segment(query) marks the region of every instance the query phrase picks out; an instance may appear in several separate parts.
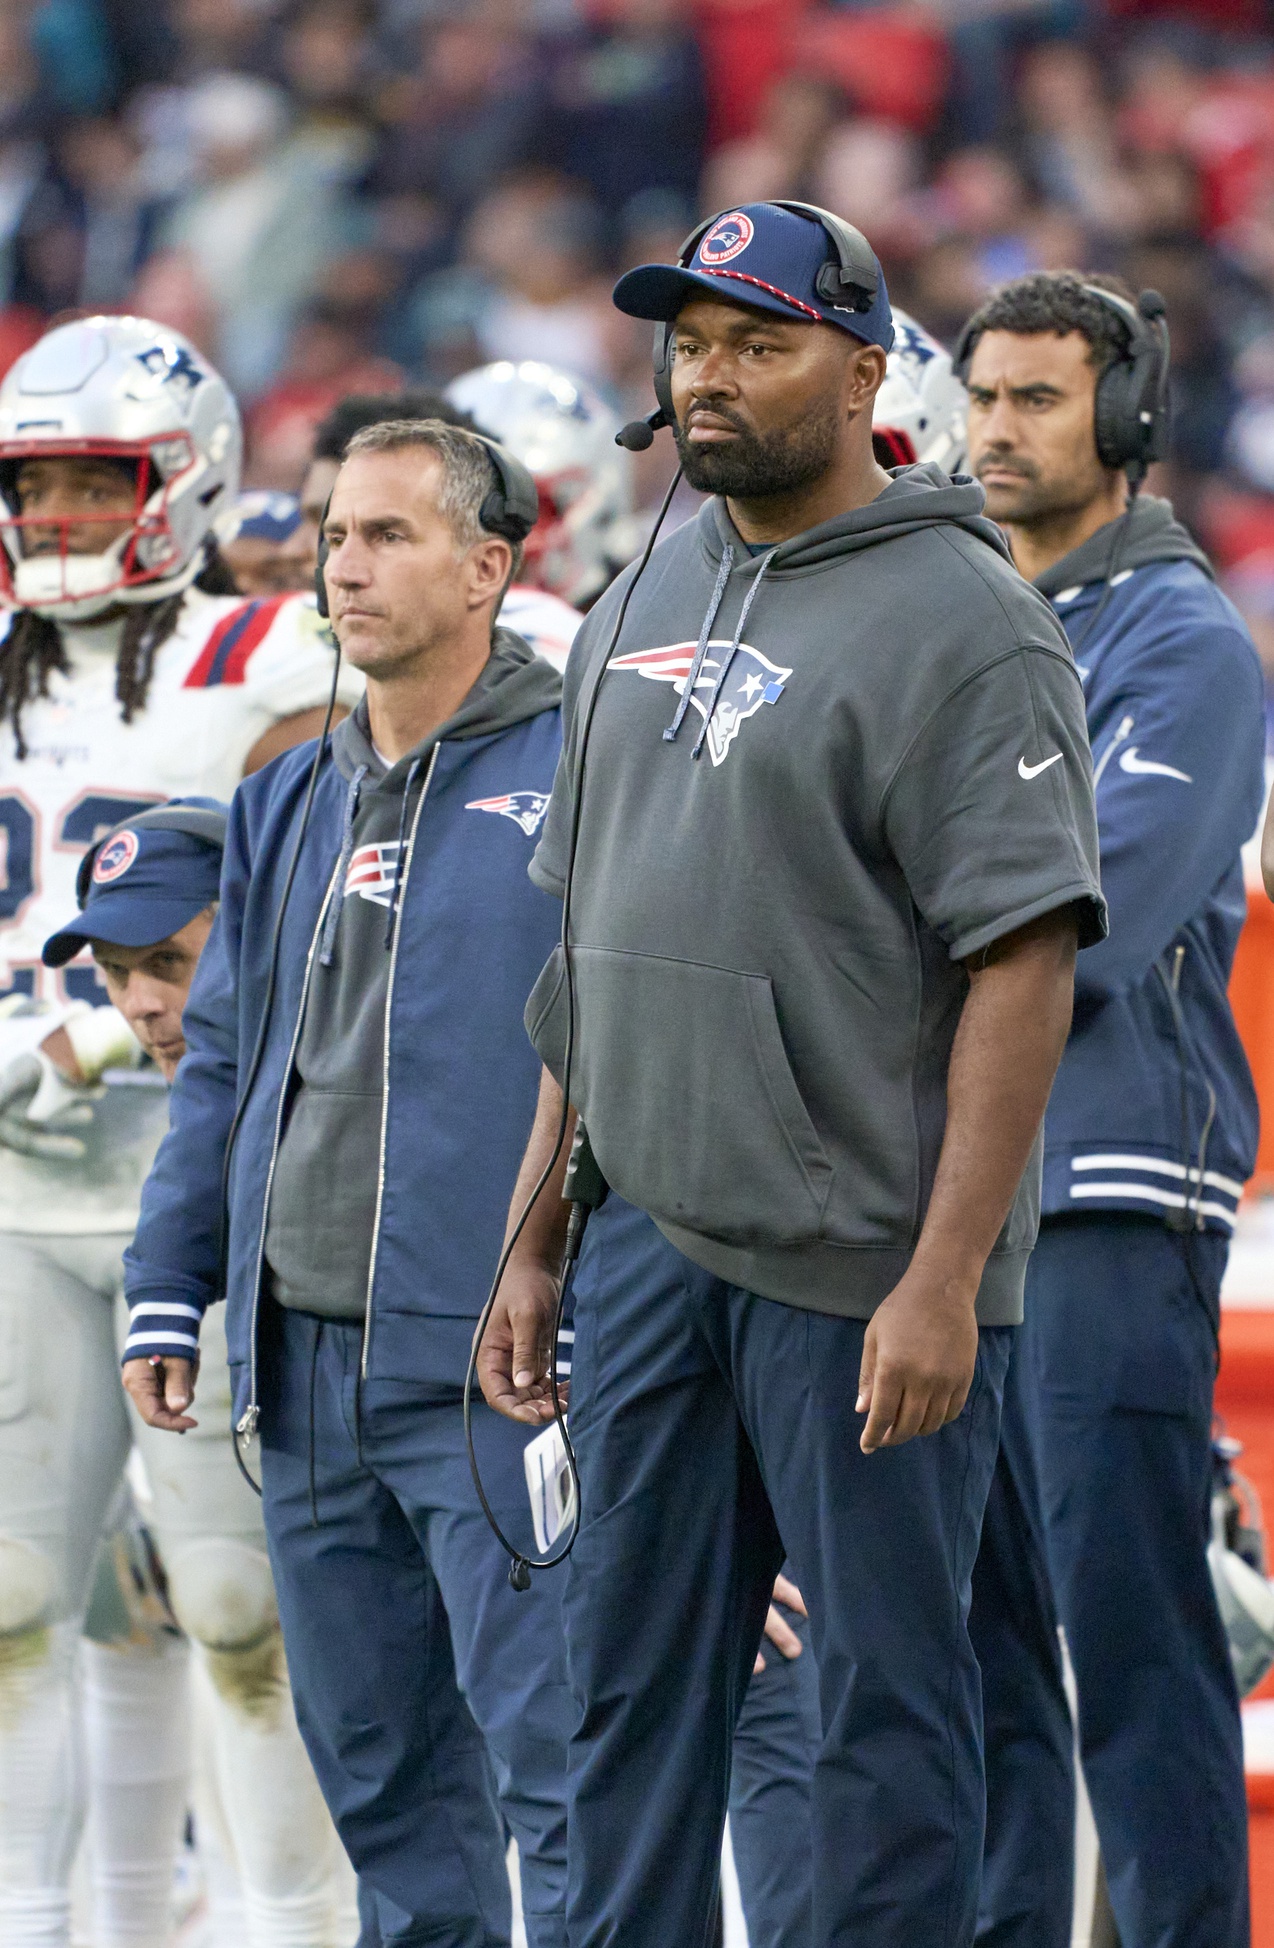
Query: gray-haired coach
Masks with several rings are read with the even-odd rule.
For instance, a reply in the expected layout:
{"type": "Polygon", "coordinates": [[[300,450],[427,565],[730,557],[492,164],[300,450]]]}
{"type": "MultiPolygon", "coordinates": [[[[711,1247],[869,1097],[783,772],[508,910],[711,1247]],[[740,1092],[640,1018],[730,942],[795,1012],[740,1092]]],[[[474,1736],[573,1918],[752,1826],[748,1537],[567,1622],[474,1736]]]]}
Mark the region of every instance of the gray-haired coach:
{"type": "MultiPolygon", "coordinates": [[[[592,1221],[579,1271],[571,1410],[585,1512],[567,1589],[570,1668],[583,1716],[571,1750],[568,1935],[571,1948],[696,1948],[709,1937],[733,1723],[785,1547],[809,1606],[825,1733],[814,1785],[814,1944],[960,1948],[973,1941],[984,1820],[979,1680],[966,1629],[970,1576],[997,1443],[1002,1385],[1038,1215],[1040,1121],[1070,1019],[1074,952],[1105,930],[1082,692],[1063,633],[1045,601],[1019,578],[974,486],[922,465],[884,473],[871,454],[871,409],[893,333],[883,279],[863,239],[822,215],[763,203],[716,218],[672,266],[642,266],[616,288],[621,309],[673,324],[672,399],[686,477],[715,498],[651,557],[608,663],[589,739],[572,894],[572,955],[579,1020],[570,1092],[613,1193],[592,1221]]],[[[482,1365],[488,1400],[527,1422],[544,1418],[548,1330],[561,1247],[557,1200],[542,1198],[513,1258],[482,1365]]],[[[532,875],[561,894],[567,873],[583,718],[629,577],[585,621],[566,678],[567,745],[532,875]]],[[[538,983],[527,1018],[547,1071],[515,1210],[547,1159],[560,1103],[567,990],[557,958],[538,983]]]]}

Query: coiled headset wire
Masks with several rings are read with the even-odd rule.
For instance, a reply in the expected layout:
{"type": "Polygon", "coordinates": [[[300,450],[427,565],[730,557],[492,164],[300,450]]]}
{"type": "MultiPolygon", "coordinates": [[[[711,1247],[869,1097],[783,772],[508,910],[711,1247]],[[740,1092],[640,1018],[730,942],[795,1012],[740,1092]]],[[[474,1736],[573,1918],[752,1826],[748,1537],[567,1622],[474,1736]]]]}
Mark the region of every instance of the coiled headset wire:
{"type": "Polygon", "coordinates": [[[621,634],[631,597],[649,561],[682,474],[679,466],[665,495],[644,550],[623,597],[583,711],[563,893],[560,941],[566,984],[567,1011],[562,1086],[562,1108],[553,1150],[504,1245],[492,1284],[475,1329],[465,1377],[463,1401],[464,1429],[469,1466],[479,1502],[494,1536],[510,1558],[509,1581],[516,1591],[528,1590],[532,1571],[552,1569],[568,1559],[580,1530],[581,1504],[578,1468],[560,1398],[557,1377],[557,1348],[566,1297],[592,1204],[581,1196],[572,1201],[555,1315],[550,1363],[550,1381],[555,1421],[563,1441],[573,1491],[574,1511],[569,1537],[561,1548],[540,1560],[528,1556],[508,1541],[485,1493],[472,1439],[472,1395],[478,1356],[507,1267],[538,1200],[545,1191],[563,1154],[570,1121],[570,1092],[576,1033],[576,1003],[570,941],[570,923],[574,874],[581,820],[587,750],[600,690],[621,634]]]}

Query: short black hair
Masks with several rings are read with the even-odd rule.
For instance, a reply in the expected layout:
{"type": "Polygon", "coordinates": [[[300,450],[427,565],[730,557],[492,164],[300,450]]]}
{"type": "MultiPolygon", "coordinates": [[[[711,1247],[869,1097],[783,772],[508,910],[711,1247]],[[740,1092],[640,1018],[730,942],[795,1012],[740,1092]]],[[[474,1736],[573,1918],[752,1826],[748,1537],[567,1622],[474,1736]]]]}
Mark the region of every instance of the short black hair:
{"type": "Polygon", "coordinates": [[[1061,337],[1077,331],[1089,344],[1089,361],[1101,372],[1127,356],[1131,330],[1111,308],[1092,295],[1087,286],[1109,291],[1136,308],[1136,296],[1120,277],[1102,273],[1092,275],[1065,271],[1031,273],[995,289],[968,321],[962,344],[965,373],[981,335],[992,330],[1024,335],[1052,332],[1061,337]]]}
{"type": "Polygon", "coordinates": [[[339,400],[317,427],[314,438],[313,460],[341,461],[351,438],[367,427],[386,421],[434,419],[470,431],[479,430],[469,414],[451,405],[440,392],[424,388],[415,388],[397,393],[353,394],[339,400]]]}

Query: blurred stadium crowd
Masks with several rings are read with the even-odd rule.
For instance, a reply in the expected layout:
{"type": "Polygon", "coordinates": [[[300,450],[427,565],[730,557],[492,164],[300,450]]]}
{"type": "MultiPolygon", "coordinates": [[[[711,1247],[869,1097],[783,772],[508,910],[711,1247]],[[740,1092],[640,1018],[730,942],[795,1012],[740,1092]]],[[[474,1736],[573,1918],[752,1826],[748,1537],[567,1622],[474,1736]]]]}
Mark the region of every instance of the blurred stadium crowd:
{"type": "MultiPolygon", "coordinates": [[[[1112,269],[1165,293],[1173,332],[1174,450],[1166,489],[1216,558],[1274,676],[1274,23],[1263,0],[950,0],[879,6],[773,0],[127,0],[0,0],[0,371],[60,313],[133,308],[187,332],[225,372],[248,411],[249,485],[296,488],[316,421],[342,393],[449,378],[489,358],[540,358],[592,379],[623,413],[649,406],[649,333],[609,306],[613,276],[633,262],[669,255],[700,212],[760,198],[795,195],[831,207],[865,228],[884,259],[895,299],[947,340],[990,286],[1032,268],[1112,269]]],[[[668,454],[646,455],[643,498],[653,496],[668,454]]]]}

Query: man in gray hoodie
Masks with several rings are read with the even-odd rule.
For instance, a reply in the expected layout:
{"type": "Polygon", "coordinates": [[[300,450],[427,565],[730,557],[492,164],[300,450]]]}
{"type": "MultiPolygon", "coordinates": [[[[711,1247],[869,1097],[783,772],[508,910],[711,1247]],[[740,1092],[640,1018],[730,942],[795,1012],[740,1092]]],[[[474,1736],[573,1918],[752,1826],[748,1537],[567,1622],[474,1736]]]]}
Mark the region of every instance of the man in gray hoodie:
{"type": "MultiPolygon", "coordinates": [[[[1104,933],[1083,695],[1058,621],[1013,569],[974,484],[923,466],[885,473],[871,455],[871,409],[893,333],[883,279],[865,243],[799,206],[753,205],[712,220],[672,266],[642,266],[616,288],[620,308],[672,324],[671,400],[687,479],[716,498],[595,607],[576,642],[564,694],[565,750],[532,876],[570,901],[570,966],[550,960],[527,1012],[547,1072],[514,1206],[515,1217],[550,1157],[565,1088],[612,1192],[591,1223],[579,1269],[571,1405],[584,1515],[565,1596],[570,1668],[582,1714],[569,1762],[568,1938],[572,1948],[703,1943],[711,1922],[732,1726],[784,1548],[809,1607],[825,1734],[814,1786],[814,1942],[954,1948],[973,1941],[982,1840],[983,1782],[978,1675],[966,1628],[971,1570],[998,1438],[1000,1398],[1039,1208],[1039,1125],[1070,1017],[1074,951],[1104,933]]],[[[490,1327],[480,1370],[489,1402],[528,1424],[547,1418],[548,1341],[563,1234],[548,1194],[522,1228],[490,1327]]]]}

